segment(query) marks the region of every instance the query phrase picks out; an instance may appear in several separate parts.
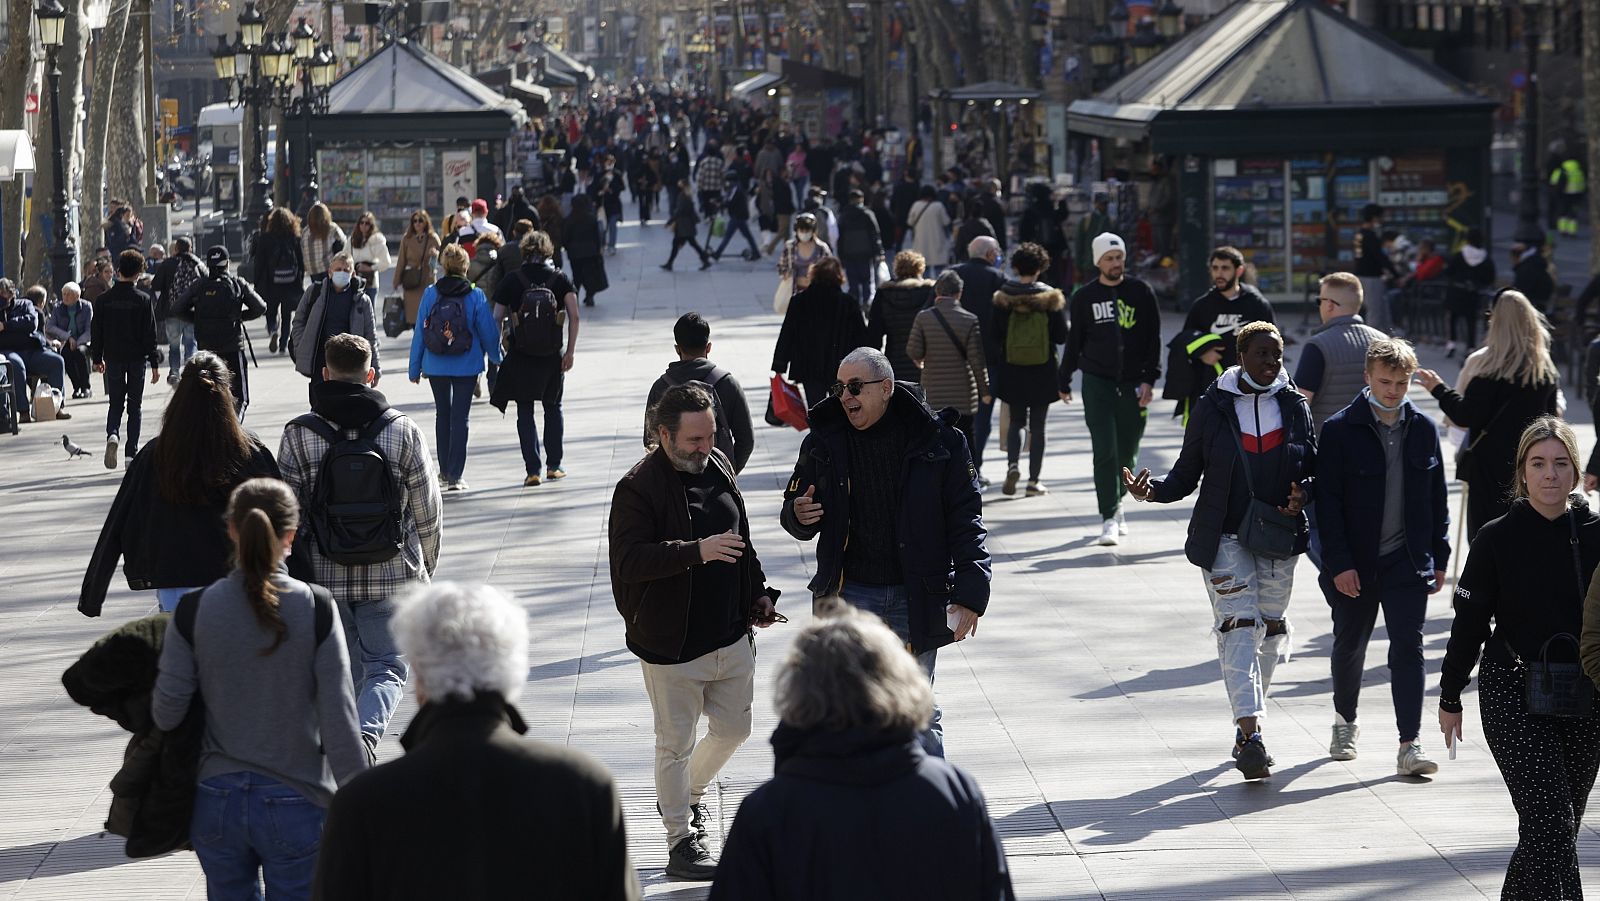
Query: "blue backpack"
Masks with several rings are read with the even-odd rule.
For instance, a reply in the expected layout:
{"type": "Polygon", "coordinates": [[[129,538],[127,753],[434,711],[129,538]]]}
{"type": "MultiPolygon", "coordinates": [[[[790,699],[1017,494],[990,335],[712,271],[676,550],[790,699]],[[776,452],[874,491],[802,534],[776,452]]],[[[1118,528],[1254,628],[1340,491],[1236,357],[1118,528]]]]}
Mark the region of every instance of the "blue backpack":
{"type": "Polygon", "coordinates": [[[424,346],[432,353],[444,355],[458,355],[466,353],[472,346],[472,337],[466,313],[466,300],[469,295],[439,294],[425,321],[423,327],[424,346]]]}

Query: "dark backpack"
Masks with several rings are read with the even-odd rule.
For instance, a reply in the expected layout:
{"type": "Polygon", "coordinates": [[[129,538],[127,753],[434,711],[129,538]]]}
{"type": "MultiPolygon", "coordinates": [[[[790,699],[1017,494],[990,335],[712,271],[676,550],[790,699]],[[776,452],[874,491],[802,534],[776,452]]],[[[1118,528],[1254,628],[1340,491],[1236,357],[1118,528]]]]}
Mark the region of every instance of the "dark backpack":
{"type": "Polygon", "coordinates": [[[303,414],[290,422],[310,430],[328,442],[311,500],[308,504],[310,527],[321,554],[341,565],[363,565],[385,562],[399,555],[403,549],[405,489],[392,470],[377,437],[402,414],[390,408],[366,425],[355,439],[345,437],[345,432],[315,414],[303,414]]]}
{"type": "Polygon", "coordinates": [[[220,353],[237,352],[239,345],[240,302],[238,287],[225,275],[208,280],[198,291],[193,308],[194,335],[196,344],[200,349],[220,353]]]}
{"type": "MultiPolygon", "coordinates": [[[[314,645],[319,647],[331,632],[336,612],[335,602],[330,591],[321,585],[307,583],[313,593],[314,605],[314,645]]],[[[174,613],[174,623],[180,635],[194,648],[195,644],[194,628],[198,605],[206,588],[198,588],[182,595],[174,613]]]]}
{"type": "Polygon", "coordinates": [[[510,349],[526,355],[545,356],[560,353],[564,339],[565,313],[561,302],[548,286],[548,280],[555,273],[546,266],[540,281],[535,281],[534,276],[525,272],[523,276],[525,284],[518,310],[512,316],[510,349]]]}
{"type": "Polygon", "coordinates": [[[287,240],[281,238],[277,240],[270,271],[273,285],[279,286],[298,285],[301,273],[294,246],[287,240]]]}
{"type": "Polygon", "coordinates": [[[716,367],[708,374],[709,384],[706,380],[694,379],[675,381],[670,369],[665,376],[670,385],[695,385],[710,394],[716,425],[714,436],[714,446],[732,461],[734,457],[734,447],[735,443],[729,419],[722,407],[716,387],[731,374],[716,367]]]}
{"type": "Polygon", "coordinates": [[[193,286],[201,281],[203,277],[201,263],[188,253],[177,256],[173,277],[163,296],[163,308],[170,310],[173,304],[186,296],[193,286]]]}
{"type": "Polygon", "coordinates": [[[424,346],[432,353],[444,355],[458,355],[466,353],[472,346],[472,337],[466,311],[466,301],[470,295],[448,294],[439,293],[423,325],[424,346]]]}

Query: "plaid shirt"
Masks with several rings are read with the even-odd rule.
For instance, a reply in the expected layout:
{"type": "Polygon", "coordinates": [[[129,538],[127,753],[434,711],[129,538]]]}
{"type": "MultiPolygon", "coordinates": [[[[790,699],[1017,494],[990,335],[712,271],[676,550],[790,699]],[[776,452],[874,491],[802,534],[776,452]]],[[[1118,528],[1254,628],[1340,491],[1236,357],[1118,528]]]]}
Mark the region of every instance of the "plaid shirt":
{"type": "Polygon", "coordinates": [[[305,268],[308,275],[316,276],[326,273],[334,254],[332,247],[336,243],[340,244],[343,250],[351,250],[347,236],[337,224],[331,224],[327,238],[322,241],[316,240],[309,229],[303,229],[300,237],[305,268]]]}
{"type": "Polygon", "coordinates": [[[720,196],[726,188],[726,161],[719,155],[713,154],[704,158],[699,162],[696,172],[696,186],[698,191],[702,193],[713,193],[720,196]]]}
{"type": "MultiPolygon", "coordinates": [[[[403,528],[405,535],[403,551],[393,559],[376,564],[342,565],[322,555],[314,537],[308,535],[311,560],[319,584],[328,588],[337,599],[353,604],[385,600],[416,583],[428,583],[436,567],[442,535],[442,502],[434,468],[422,431],[409,417],[402,416],[390,423],[378,436],[377,441],[406,494],[403,528]]],[[[330,447],[327,441],[308,428],[290,425],[283,434],[277,459],[284,478],[296,494],[303,510],[312,502],[323,458],[330,447]]],[[[355,435],[357,430],[346,430],[347,437],[355,435]]]]}

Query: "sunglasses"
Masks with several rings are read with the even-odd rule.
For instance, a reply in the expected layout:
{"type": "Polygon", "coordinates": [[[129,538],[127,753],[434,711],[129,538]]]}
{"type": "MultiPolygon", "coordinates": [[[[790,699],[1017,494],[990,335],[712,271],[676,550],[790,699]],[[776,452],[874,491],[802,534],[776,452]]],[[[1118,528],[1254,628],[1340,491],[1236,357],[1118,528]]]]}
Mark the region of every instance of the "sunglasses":
{"type": "Polygon", "coordinates": [[[880,378],[875,380],[865,381],[858,379],[853,379],[846,383],[836,382],[828,388],[829,395],[836,398],[841,397],[847,389],[853,397],[859,397],[865,386],[889,381],[889,378],[880,378]]]}

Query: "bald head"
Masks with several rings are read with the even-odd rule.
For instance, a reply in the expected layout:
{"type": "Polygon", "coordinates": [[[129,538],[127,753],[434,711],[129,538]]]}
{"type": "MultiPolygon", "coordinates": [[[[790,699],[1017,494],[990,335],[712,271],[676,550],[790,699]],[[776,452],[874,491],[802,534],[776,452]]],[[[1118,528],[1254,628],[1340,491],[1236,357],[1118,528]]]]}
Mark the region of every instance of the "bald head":
{"type": "Polygon", "coordinates": [[[969,257],[983,259],[994,264],[998,259],[1001,251],[1000,246],[996,238],[989,236],[980,236],[973,239],[969,244],[967,250],[969,257]]]}

